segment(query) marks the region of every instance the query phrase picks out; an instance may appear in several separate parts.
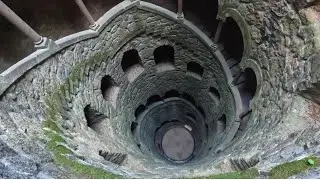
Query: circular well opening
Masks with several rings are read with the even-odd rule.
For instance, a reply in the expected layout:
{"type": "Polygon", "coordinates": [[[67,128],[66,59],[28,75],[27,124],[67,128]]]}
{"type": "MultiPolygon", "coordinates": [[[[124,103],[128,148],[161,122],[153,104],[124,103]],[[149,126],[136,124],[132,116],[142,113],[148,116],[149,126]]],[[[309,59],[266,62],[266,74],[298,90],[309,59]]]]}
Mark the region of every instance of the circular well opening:
{"type": "Polygon", "coordinates": [[[184,162],[188,160],[192,155],[194,151],[195,147],[195,142],[193,137],[191,133],[188,129],[181,127],[176,127],[169,129],[164,135],[162,139],[162,149],[165,156],[170,160],[176,162],[184,162]]]}

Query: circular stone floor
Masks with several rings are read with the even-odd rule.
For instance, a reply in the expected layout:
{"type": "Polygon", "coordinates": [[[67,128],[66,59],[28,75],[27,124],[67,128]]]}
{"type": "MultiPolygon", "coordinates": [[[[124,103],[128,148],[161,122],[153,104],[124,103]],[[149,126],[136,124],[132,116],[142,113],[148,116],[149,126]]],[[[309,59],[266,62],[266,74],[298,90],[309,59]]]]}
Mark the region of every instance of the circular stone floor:
{"type": "Polygon", "coordinates": [[[166,157],[167,156],[170,160],[177,161],[184,161],[191,157],[192,154],[194,150],[194,141],[193,137],[190,132],[190,131],[185,128],[180,127],[176,127],[168,130],[163,137],[162,142],[162,149],[166,157]]]}

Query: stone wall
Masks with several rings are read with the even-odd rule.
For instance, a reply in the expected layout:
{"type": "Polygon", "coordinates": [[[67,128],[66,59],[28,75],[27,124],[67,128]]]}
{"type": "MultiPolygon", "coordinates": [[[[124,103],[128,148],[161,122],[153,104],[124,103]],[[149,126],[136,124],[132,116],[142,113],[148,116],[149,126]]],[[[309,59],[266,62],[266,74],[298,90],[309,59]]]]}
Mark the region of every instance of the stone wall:
{"type": "MultiPolygon", "coordinates": [[[[1,88],[1,102],[0,119],[2,131],[1,138],[9,152],[1,159],[0,163],[5,164],[8,158],[12,158],[18,155],[27,159],[18,159],[27,164],[30,159],[35,159],[31,167],[35,164],[46,164],[43,159],[52,159],[51,153],[44,150],[44,145],[53,140],[44,134],[48,131],[60,134],[67,141],[63,146],[71,150],[74,158],[80,162],[128,177],[167,177],[196,176],[216,173],[231,170],[225,160],[234,157],[249,159],[255,156],[259,157],[260,162],[257,166],[261,170],[267,170],[280,163],[300,158],[309,154],[319,154],[319,122],[316,115],[318,106],[312,102],[296,95],[298,91],[305,89],[318,80],[311,80],[318,71],[312,71],[310,58],[317,50],[310,33],[308,23],[295,10],[292,5],[284,1],[274,2],[257,1],[253,2],[243,1],[233,4],[222,3],[218,17],[232,17],[238,22],[245,39],[245,53],[241,63],[243,68],[250,67],[255,71],[260,87],[251,103],[252,111],[243,135],[232,139],[239,126],[237,117],[240,113],[239,94],[231,84],[232,78],[223,57],[214,43],[188,21],[174,21],[175,14],[147,3],[124,1],[99,19],[101,26],[96,32],[90,30],[55,42],[51,50],[38,51],[24,61],[1,74],[0,78],[1,88]],[[202,104],[211,104],[203,93],[210,83],[220,86],[223,99],[220,109],[210,115],[209,106],[203,109],[212,118],[225,110],[229,116],[228,121],[231,134],[226,134],[225,139],[232,141],[222,145],[224,152],[211,154],[214,158],[184,167],[174,167],[162,164],[140,152],[130,135],[130,121],[133,117],[135,108],[146,101],[149,96],[156,94],[163,94],[167,91],[177,87],[197,97],[196,101],[202,104]],[[153,55],[154,49],[162,45],[170,45],[175,48],[176,74],[165,72],[163,76],[157,75],[153,55]],[[124,52],[132,48],[137,49],[142,60],[144,71],[137,80],[130,83],[126,73],[121,70],[121,60],[124,52]],[[120,89],[116,105],[104,100],[100,88],[101,78],[105,75],[110,75],[120,89]],[[83,108],[88,105],[108,117],[102,122],[103,134],[98,134],[87,126],[83,108]],[[187,61],[195,61],[203,66],[206,73],[200,82],[192,77],[187,77],[184,84],[176,80],[186,75],[186,65],[187,61]],[[98,153],[100,149],[128,154],[128,158],[120,168],[104,160],[98,153]],[[48,122],[53,123],[43,129],[42,126],[48,122]],[[140,92],[145,86],[151,89],[140,92]],[[303,148],[305,144],[309,144],[307,150],[303,148]],[[196,85],[192,90],[188,85],[196,85]]],[[[39,171],[34,168],[26,171],[30,174],[22,177],[39,177],[39,171]]],[[[60,177],[47,169],[47,176],[60,177]]],[[[15,172],[15,166],[3,165],[15,172]]],[[[64,173],[62,177],[69,177],[64,173]]]]}
{"type": "MultiPolygon", "coordinates": [[[[219,17],[223,18],[230,17],[234,18],[237,22],[241,29],[244,37],[250,37],[250,40],[244,40],[250,44],[245,46],[245,55],[242,60],[242,68],[248,67],[253,68],[256,74],[261,74],[261,90],[251,105],[253,109],[245,135],[231,146],[233,150],[232,157],[237,153],[245,153],[241,156],[248,158],[259,155],[264,162],[259,166],[267,169],[276,164],[305,155],[310,152],[301,150],[303,143],[296,145],[296,138],[308,139],[311,136],[304,134],[308,131],[314,133],[318,136],[319,126],[317,119],[309,113],[308,106],[314,102],[301,100],[296,94],[310,86],[314,82],[320,81],[315,78],[318,71],[316,70],[314,58],[319,51],[317,44],[318,34],[314,29],[318,24],[305,18],[307,10],[304,5],[297,7],[297,2],[277,1],[240,1],[240,3],[230,4],[226,3],[219,11],[219,17]],[[290,155],[283,159],[279,156],[280,152],[287,153],[298,154],[300,155],[290,155]],[[299,111],[298,108],[306,108],[306,111],[299,111]],[[297,117],[292,114],[301,114],[297,117]],[[293,128],[298,123],[299,127],[293,128]],[[242,18],[237,17],[240,14],[242,18]],[[294,146],[294,148],[286,148],[294,146]]],[[[319,146],[312,146],[314,153],[319,154],[319,146]]]]}
{"type": "MultiPolygon", "coordinates": [[[[8,117],[23,129],[24,134],[33,135],[41,139],[47,139],[40,127],[44,122],[53,121],[52,117],[65,129],[64,136],[74,134],[68,144],[68,148],[72,148],[75,153],[86,157],[87,162],[91,158],[97,161],[102,160],[98,153],[100,149],[112,152],[121,152],[129,155],[123,170],[115,171],[123,175],[128,175],[126,167],[137,172],[143,172],[144,176],[150,173],[162,174],[168,167],[164,166],[160,172],[156,173],[152,165],[159,166],[159,162],[153,162],[152,158],[144,155],[127,139],[131,137],[129,133],[130,117],[135,107],[146,100],[146,95],[163,94],[175,87],[194,95],[190,88],[177,85],[175,80],[166,82],[165,78],[156,84],[146,85],[147,81],[154,82],[155,72],[155,66],[152,52],[161,45],[170,45],[175,49],[176,69],[181,74],[173,79],[179,79],[186,74],[186,63],[192,61],[199,63],[204,67],[205,72],[203,78],[208,80],[202,85],[189,76],[190,82],[184,82],[190,86],[193,82],[198,84],[199,90],[208,91],[209,87],[203,87],[204,84],[211,84],[219,88],[223,99],[217,111],[210,112],[209,106],[203,106],[208,118],[212,119],[223,112],[227,114],[228,120],[228,132],[234,125],[236,117],[232,90],[228,86],[228,74],[225,63],[221,65],[221,59],[217,59],[209,39],[204,38],[200,31],[194,31],[195,27],[174,22],[175,14],[160,9],[140,10],[134,8],[119,16],[107,14],[97,22],[105,22],[98,31],[102,31],[98,37],[69,46],[65,48],[56,54],[47,58],[40,64],[34,67],[22,68],[25,66],[18,65],[6,71],[3,75],[8,76],[12,73],[23,73],[23,77],[16,76],[17,80],[13,86],[11,85],[2,97],[2,101],[14,108],[8,117]],[[135,82],[129,86],[126,74],[120,69],[121,59],[125,51],[135,47],[140,55],[146,70],[140,81],[135,82]],[[104,121],[103,126],[107,134],[97,135],[87,127],[83,109],[88,105],[104,114],[108,119],[104,121]],[[105,75],[110,75],[121,89],[116,107],[105,101],[99,88],[101,79],[105,75]],[[150,87],[149,92],[136,92],[144,86],[150,87]],[[18,117],[32,119],[33,123],[24,123],[18,117]],[[163,89],[156,90],[161,83],[163,89]],[[75,143],[76,147],[70,146],[70,142],[75,143]]],[[[179,176],[184,172],[190,175],[190,168],[180,169],[177,174],[172,168],[172,176],[179,176]]],[[[209,103],[208,98],[198,96],[196,101],[204,105],[209,103]]],[[[135,5],[125,2],[117,7],[124,10],[135,5]]],[[[52,45],[58,49],[62,47],[62,39],[52,45]]],[[[145,3],[143,7],[147,9],[154,6],[145,3]]],[[[35,61],[31,58],[23,63],[25,64],[35,61]]],[[[168,73],[164,77],[174,76],[168,73]]],[[[11,145],[17,148],[22,145],[11,145]]],[[[15,80],[7,79],[8,83],[15,80]]],[[[206,164],[199,164],[204,168],[206,164]]],[[[223,136],[230,136],[228,133],[223,136]]],[[[14,138],[14,134],[9,135],[14,138]]]]}

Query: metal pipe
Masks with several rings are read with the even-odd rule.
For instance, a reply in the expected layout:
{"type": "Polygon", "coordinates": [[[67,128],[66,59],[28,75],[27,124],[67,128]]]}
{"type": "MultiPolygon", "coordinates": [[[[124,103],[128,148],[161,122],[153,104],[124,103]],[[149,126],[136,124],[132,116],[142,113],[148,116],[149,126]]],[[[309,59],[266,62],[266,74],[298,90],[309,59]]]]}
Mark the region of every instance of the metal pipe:
{"type": "Polygon", "coordinates": [[[183,14],[183,0],[178,0],[178,14],[181,15],[183,14]]]}
{"type": "Polygon", "coordinates": [[[91,26],[94,26],[96,24],[95,21],[88,10],[84,4],[82,0],[75,0],[76,4],[77,4],[84,15],[89,22],[91,26]]]}
{"type": "Polygon", "coordinates": [[[43,38],[36,32],[25,22],[16,14],[7,6],[0,0],[0,14],[4,16],[8,21],[14,25],[21,31],[25,34],[31,39],[32,39],[35,44],[41,44],[43,40],[43,38]]]}
{"type": "Polygon", "coordinates": [[[223,21],[220,21],[217,28],[214,38],[214,42],[217,43],[219,41],[220,37],[223,24],[223,21]]]}

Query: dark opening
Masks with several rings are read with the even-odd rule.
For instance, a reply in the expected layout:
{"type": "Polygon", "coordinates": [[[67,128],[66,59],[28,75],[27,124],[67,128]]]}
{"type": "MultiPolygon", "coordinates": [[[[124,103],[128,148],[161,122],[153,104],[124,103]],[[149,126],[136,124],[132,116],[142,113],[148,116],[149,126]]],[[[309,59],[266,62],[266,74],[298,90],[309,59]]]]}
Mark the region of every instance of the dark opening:
{"type": "Polygon", "coordinates": [[[219,91],[215,88],[214,87],[210,87],[210,88],[209,92],[211,97],[215,99],[220,100],[220,95],[219,91]]]}
{"type": "Polygon", "coordinates": [[[142,65],[140,57],[137,50],[133,49],[132,50],[126,51],[123,56],[121,63],[121,66],[124,72],[125,72],[130,68],[135,65],[142,65]]]}
{"type": "Polygon", "coordinates": [[[146,107],[143,105],[139,105],[141,106],[138,106],[135,112],[135,117],[138,117],[142,112],[146,110],[146,107]]]}
{"type": "Polygon", "coordinates": [[[226,115],[224,114],[218,119],[217,124],[217,132],[220,133],[224,132],[226,128],[226,115]]]}
{"type": "Polygon", "coordinates": [[[103,96],[105,92],[112,87],[116,86],[116,85],[115,81],[110,77],[112,76],[107,75],[109,76],[104,76],[101,81],[101,91],[103,94],[103,96]]]}
{"type": "Polygon", "coordinates": [[[181,96],[183,98],[188,101],[194,105],[196,105],[196,103],[192,96],[186,93],[182,93],[181,96]]]}
{"type": "Polygon", "coordinates": [[[251,110],[250,109],[250,102],[253,98],[256,92],[257,87],[257,83],[258,83],[256,78],[255,73],[252,68],[246,68],[239,78],[235,81],[235,85],[236,85],[240,93],[243,107],[243,113],[239,116],[242,118],[248,115],[248,114],[251,110]]]}
{"type": "Polygon", "coordinates": [[[114,106],[115,106],[117,97],[119,91],[119,87],[117,87],[117,85],[115,81],[110,77],[112,76],[106,75],[108,76],[104,76],[101,81],[101,91],[103,96],[105,100],[110,101],[110,103],[114,106]]]}
{"type": "Polygon", "coordinates": [[[228,56],[226,59],[233,58],[238,59],[236,60],[241,61],[244,49],[243,38],[242,33],[240,28],[236,22],[233,18],[229,17],[223,25],[219,42],[224,48],[224,52],[225,50],[228,56]]]}
{"type": "Polygon", "coordinates": [[[134,134],[136,129],[138,125],[138,123],[134,122],[132,122],[131,125],[131,133],[134,134]]]}
{"type": "Polygon", "coordinates": [[[91,108],[90,105],[87,105],[84,109],[85,119],[86,117],[87,122],[87,126],[94,130],[97,130],[98,127],[97,127],[103,120],[107,118],[107,116],[99,112],[98,111],[91,108]]]}
{"type": "Polygon", "coordinates": [[[164,46],[161,46],[155,49],[154,54],[155,63],[157,64],[162,63],[169,63],[174,65],[174,48],[172,46],[166,45],[162,45],[164,46]]]}
{"type": "Polygon", "coordinates": [[[187,65],[187,71],[194,73],[200,76],[202,76],[204,71],[203,67],[199,64],[195,62],[189,62],[187,65]]]}
{"type": "Polygon", "coordinates": [[[216,17],[218,13],[218,0],[196,0],[198,1],[190,0],[184,0],[183,3],[183,12],[186,19],[187,19],[197,26],[198,28],[206,33],[209,37],[215,32],[217,27],[218,21],[216,17]],[[208,34],[205,32],[209,32],[211,34],[208,34]]]}
{"type": "Polygon", "coordinates": [[[144,1],[155,4],[156,5],[160,6],[169,10],[173,12],[177,12],[177,6],[178,8],[177,1],[175,0],[144,0],[144,1]]]}
{"type": "Polygon", "coordinates": [[[165,93],[165,98],[176,97],[180,97],[180,93],[178,91],[174,90],[171,90],[165,93]]]}
{"type": "Polygon", "coordinates": [[[152,96],[148,99],[146,104],[147,106],[152,104],[156,102],[162,101],[161,97],[159,95],[156,95],[152,96]]]}
{"type": "Polygon", "coordinates": [[[246,80],[246,84],[245,89],[246,89],[248,93],[249,92],[252,97],[255,95],[257,86],[257,81],[255,73],[252,68],[247,68],[244,73],[245,75],[246,80]]]}
{"type": "Polygon", "coordinates": [[[198,106],[197,108],[199,112],[204,116],[202,117],[206,117],[204,109],[202,107],[198,106]]]}

